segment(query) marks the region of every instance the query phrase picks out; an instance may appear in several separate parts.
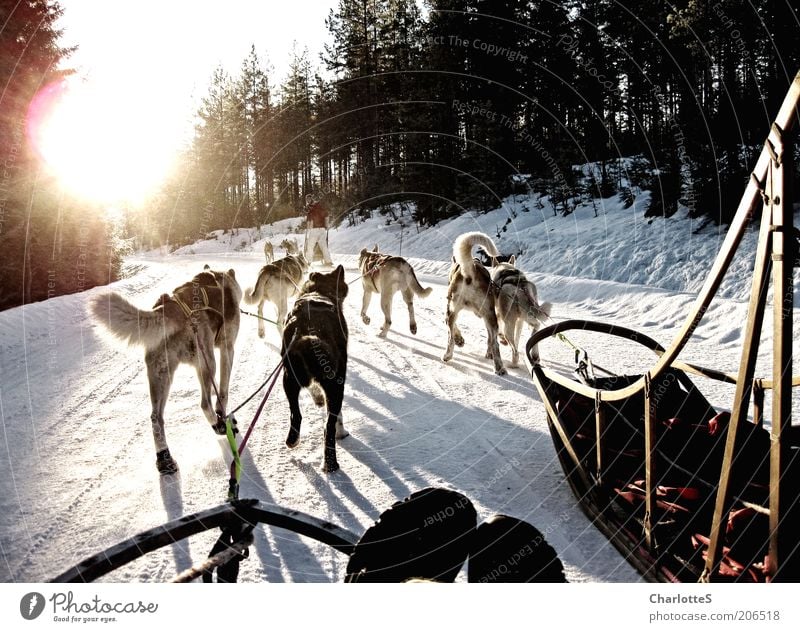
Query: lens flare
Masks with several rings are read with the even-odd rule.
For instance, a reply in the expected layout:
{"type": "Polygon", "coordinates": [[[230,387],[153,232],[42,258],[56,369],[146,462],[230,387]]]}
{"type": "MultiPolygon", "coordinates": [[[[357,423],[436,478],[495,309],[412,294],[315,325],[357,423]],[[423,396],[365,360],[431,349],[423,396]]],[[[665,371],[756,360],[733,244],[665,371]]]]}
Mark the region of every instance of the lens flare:
{"type": "Polygon", "coordinates": [[[28,139],[49,172],[59,179],[64,187],[75,194],[93,201],[111,205],[117,203],[142,201],[164,178],[168,172],[178,148],[174,130],[167,124],[154,99],[130,86],[93,85],[87,82],[65,79],[44,86],[30,103],[26,125],[28,139]]]}

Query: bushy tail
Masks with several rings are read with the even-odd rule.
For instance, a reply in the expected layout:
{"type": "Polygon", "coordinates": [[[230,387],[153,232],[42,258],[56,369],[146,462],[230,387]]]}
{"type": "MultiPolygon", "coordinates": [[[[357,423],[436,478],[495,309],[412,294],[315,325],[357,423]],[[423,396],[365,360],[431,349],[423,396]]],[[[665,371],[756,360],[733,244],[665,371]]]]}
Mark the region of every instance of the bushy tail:
{"type": "Polygon", "coordinates": [[[409,284],[409,286],[414,293],[418,296],[423,297],[427,297],[432,291],[433,287],[423,288],[417,278],[413,268],[409,263],[411,274],[411,278],[412,280],[409,284]]]}
{"type": "Polygon", "coordinates": [[[528,299],[532,311],[535,318],[540,321],[544,321],[550,317],[552,305],[549,301],[539,305],[537,293],[534,287],[531,283],[525,284],[524,292],[528,299]]]}
{"type": "Polygon", "coordinates": [[[260,302],[263,298],[266,284],[270,275],[267,270],[262,269],[254,287],[246,290],[243,296],[245,303],[252,305],[260,302]]]}
{"type": "Polygon", "coordinates": [[[163,310],[141,310],[117,293],[106,293],[94,297],[90,302],[90,309],[94,319],[105,327],[110,333],[131,345],[140,345],[149,350],[158,347],[168,337],[179,331],[184,323],[171,319],[165,319],[163,310]]]}
{"type": "Polygon", "coordinates": [[[550,302],[546,302],[538,306],[538,310],[542,315],[540,319],[546,319],[550,317],[552,308],[552,304],[550,302]]]}
{"type": "Polygon", "coordinates": [[[500,255],[492,239],[484,233],[478,232],[470,232],[460,235],[455,241],[453,249],[453,253],[457,263],[461,266],[462,274],[466,277],[472,277],[474,273],[474,263],[472,251],[475,246],[481,246],[490,256],[495,257],[500,255]]]}

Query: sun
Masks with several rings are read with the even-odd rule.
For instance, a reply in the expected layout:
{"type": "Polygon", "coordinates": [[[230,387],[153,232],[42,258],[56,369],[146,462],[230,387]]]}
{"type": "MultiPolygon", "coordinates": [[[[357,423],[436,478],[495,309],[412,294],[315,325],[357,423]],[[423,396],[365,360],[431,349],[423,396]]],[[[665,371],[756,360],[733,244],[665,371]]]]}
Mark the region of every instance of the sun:
{"type": "Polygon", "coordinates": [[[86,81],[64,79],[45,86],[32,101],[28,111],[27,132],[29,139],[47,169],[70,192],[92,201],[108,205],[143,201],[168,174],[178,150],[180,142],[174,125],[159,110],[157,97],[126,86],[97,85],[86,81]]]}

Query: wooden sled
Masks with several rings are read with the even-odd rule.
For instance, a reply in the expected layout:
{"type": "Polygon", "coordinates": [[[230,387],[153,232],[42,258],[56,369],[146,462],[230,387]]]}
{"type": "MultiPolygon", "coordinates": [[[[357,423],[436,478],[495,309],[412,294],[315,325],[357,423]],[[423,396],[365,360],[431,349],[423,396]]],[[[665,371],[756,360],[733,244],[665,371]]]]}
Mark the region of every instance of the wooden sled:
{"type": "Polygon", "coordinates": [[[793,266],[797,259],[791,192],[792,148],[789,138],[797,124],[800,78],[798,73],[781,107],[710,274],[674,342],[666,349],[644,334],[623,327],[597,322],[570,320],[543,329],[531,336],[526,348],[535,384],[544,402],[552,438],[568,482],[585,513],[644,577],[654,581],[800,581],[800,427],[792,425],[791,387],[800,385],[800,378],[792,376],[793,266]],[[764,202],[743,347],[737,373],[706,369],[677,359],[710,306],[757,206],[764,202]],[[657,359],[651,368],[641,375],[576,380],[531,361],[537,343],[572,329],[625,338],[655,352],[657,359]],[[761,380],[754,377],[759,341],[766,310],[770,276],[774,295],[772,375],[761,380]],[[715,411],[688,376],[697,375],[735,385],[730,413],[715,411]],[[770,429],[764,429],[764,392],[772,394],[770,429]],[[747,420],[751,394],[753,401],[753,419],[747,420]]]}

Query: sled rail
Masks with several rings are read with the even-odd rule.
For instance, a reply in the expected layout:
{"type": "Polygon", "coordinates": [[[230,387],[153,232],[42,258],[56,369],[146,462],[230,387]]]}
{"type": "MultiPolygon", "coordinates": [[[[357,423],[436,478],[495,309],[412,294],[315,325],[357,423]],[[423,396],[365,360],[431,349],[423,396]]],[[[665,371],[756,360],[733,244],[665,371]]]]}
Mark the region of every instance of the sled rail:
{"type": "Polygon", "coordinates": [[[143,532],[84,560],[51,580],[57,583],[91,582],[149,553],[187,538],[212,529],[223,528],[235,522],[253,525],[260,523],[285,529],[321,542],[346,555],[351,555],[358,538],[354,534],[340,527],[301,512],[274,505],[264,506],[258,500],[248,499],[222,505],[186,516],[155,528],[143,532]]]}

